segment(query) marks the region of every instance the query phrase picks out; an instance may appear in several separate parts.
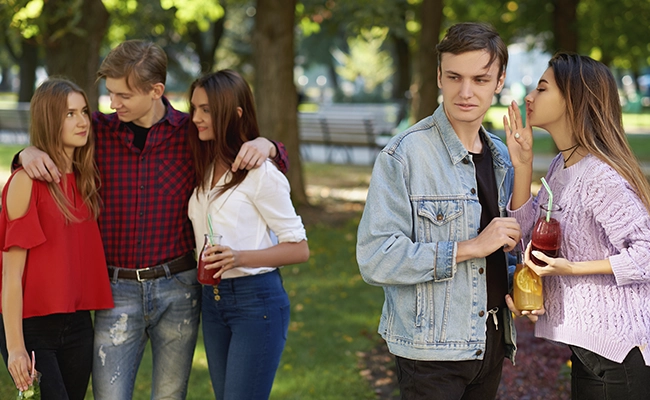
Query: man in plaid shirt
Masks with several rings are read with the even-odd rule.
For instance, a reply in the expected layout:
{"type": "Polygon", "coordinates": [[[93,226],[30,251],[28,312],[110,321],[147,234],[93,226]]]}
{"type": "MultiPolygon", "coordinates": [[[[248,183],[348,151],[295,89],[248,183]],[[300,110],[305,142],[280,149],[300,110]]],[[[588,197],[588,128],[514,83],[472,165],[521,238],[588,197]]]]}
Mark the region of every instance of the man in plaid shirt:
{"type": "MultiPolygon", "coordinates": [[[[124,42],[110,52],[101,65],[98,76],[105,79],[114,114],[105,115],[97,111],[93,115],[93,127],[96,137],[96,158],[101,178],[101,194],[104,205],[99,221],[109,269],[115,308],[95,312],[95,351],[92,377],[94,398],[111,400],[132,398],[135,379],[147,340],[151,339],[153,359],[152,398],[185,399],[199,324],[201,286],[197,281],[192,227],[187,215],[187,202],[196,184],[191,153],[188,142],[188,129],[195,129],[188,114],[175,110],[164,96],[167,58],[163,50],[149,41],[132,40],[124,42]]],[[[282,171],[286,172],[288,165],[284,146],[259,137],[243,147],[231,169],[258,167],[271,155],[282,171]]],[[[44,153],[30,146],[19,155],[27,174],[34,178],[59,181],[60,173],[44,153]]]]}

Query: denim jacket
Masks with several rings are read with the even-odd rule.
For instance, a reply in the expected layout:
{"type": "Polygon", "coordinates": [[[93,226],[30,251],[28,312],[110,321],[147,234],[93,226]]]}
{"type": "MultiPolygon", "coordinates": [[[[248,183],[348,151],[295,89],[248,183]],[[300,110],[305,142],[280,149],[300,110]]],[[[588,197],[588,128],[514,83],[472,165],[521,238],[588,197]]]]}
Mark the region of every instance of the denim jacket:
{"type": "MultiPolygon", "coordinates": [[[[478,258],[456,263],[457,243],[476,237],[480,224],[481,207],[478,198],[475,168],[472,157],[464,147],[452,127],[441,105],[433,114],[392,139],[379,154],[374,166],[366,204],[358,230],[357,259],[362,277],[367,283],[384,287],[385,299],[378,331],[394,355],[417,360],[443,360],[454,361],[482,359],[485,351],[487,307],[486,258],[478,258]]],[[[491,150],[498,192],[498,205],[501,216],[506,216],[506,204],[512,192],[513,170],[505,145],[500,139],[481,128],[481,132],[491,150]]],[[[516,350],[514,325],[509,310],[504,309],[505,332],[506,356],[513,361],[516,350]]]]}

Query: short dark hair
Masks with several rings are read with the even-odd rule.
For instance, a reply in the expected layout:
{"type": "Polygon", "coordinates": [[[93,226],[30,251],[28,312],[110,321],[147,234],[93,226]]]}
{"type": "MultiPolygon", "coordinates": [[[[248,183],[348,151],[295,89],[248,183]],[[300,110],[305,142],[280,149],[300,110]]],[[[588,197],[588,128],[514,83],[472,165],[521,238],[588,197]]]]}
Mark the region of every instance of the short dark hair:
{"type": "Polygon", "coordinates": [[[507,67],[508,57],[508,53],[507,46],[494,28],[490,25],[483,23],[468,22],[466,23],[459,23],[450,27],[445,36],[436,47],[438,54],[438,68],[441,64],[441,55],[444,53],[450,53],[456,55],[471,51],[486,50],[490,55],[490,59],[487,65],[489,68],[496,59],[500,63],[499,72],[500,77],[507,67]]]}

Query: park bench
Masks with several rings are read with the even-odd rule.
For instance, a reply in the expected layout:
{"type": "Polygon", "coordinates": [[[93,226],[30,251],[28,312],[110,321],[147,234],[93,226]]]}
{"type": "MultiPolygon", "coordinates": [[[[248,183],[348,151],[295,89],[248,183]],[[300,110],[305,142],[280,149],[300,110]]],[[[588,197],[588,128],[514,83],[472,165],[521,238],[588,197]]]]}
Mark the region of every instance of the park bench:
{"type": "Polygon", "coordinates": [[[0,138],[3,143],[25,143],[28,137],[30,117],[29,103],[17,103],[15,108],[0,108],[0,138]]]}
{"type": "Polygon", "coordinates": [[[300,112],[298,116],[300,138],[303,150],[303,157],[310,159],[310,148],[303,145],[321,145],[325,146],[327,162],[331,163],[336,152],[341,152],[345,154],[347,163],[352,163],[353,147],[360,147],[368,149],[371,153],[371,160],[373,160],[379,150],[384,147],[393,134],[393,130],[397,123],[397,106],[392,104],[338,104],[334,105],[321,106],[317,112],[300,112]]]}

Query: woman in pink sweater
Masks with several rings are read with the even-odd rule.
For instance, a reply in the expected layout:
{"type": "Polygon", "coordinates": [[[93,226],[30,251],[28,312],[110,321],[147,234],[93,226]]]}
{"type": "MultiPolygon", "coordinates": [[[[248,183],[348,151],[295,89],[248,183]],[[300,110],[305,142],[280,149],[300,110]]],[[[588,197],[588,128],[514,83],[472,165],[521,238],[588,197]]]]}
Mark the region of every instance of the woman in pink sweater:
{"type": "Polygon", "coordinates": [[[553,202],[564,209],[560,216],[563,232],[559,257],[551,258],[534,250],[533,255],[549,265],[538,267],[530,259],[530,243],[526,252],[526,264],[544,279],[544,310],[518,312],[508,297],[509,306],[518,315],[529,315],[536,323],[536,336],[568,344],[572,351],[572,399],[647,399],[650,387],[650,187],[628,144],[622,125],[622,113],[615,80],[606,66],[588,57],[560,52],[551,59],[535,90],[526,97],[526,126],[514,101],[504,121],[508,145],[515,171],[514,191],[509,206],[510,215],[516,218],[529,237],[538,214],[538,205],[548,203],[548,193],[543,188],[534,199],[529,190],[532,178],[532,125],[548,131],[560,152],[551,163],[546,178],[553,194],[553,202]]]}

